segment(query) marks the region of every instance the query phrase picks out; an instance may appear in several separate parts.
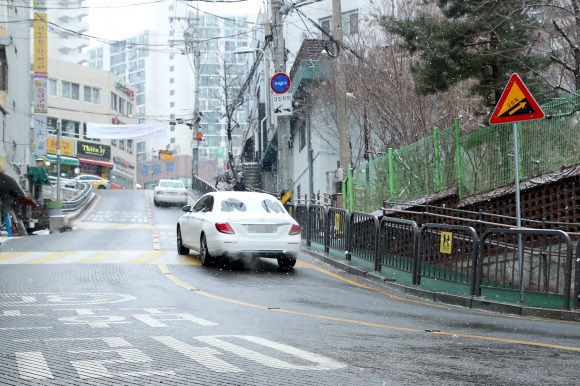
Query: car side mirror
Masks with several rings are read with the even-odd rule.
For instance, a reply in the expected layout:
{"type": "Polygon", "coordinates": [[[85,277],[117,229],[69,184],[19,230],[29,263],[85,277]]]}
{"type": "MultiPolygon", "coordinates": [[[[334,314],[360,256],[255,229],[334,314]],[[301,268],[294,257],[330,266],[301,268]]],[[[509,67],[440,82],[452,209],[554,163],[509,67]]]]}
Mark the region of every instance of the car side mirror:
{"type": "Polygon", "coordinates": [[[182,211],[185,212],[190,212],[192,207],[191,205],[186,205],[182,207],[182,211]]]}

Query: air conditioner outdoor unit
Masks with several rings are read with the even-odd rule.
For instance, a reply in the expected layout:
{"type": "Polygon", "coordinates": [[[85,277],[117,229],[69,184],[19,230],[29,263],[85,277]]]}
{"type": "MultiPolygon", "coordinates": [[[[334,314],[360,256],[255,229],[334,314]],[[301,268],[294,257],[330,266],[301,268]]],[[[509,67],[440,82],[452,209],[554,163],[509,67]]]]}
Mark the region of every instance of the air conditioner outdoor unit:
{"type": "Polygon", "coordinates": [[[20,179],[20,184],[21,188],[25,191],[29,191],[30,190],[29,181],[26,177],[22,176],[20,179]]]}
{"type": "Polygon", "coordinates": [[[335,181],[338,182],[342,182],[344,178],[344,173],[342,168],[339,168],[335,170],[335,181]]]}

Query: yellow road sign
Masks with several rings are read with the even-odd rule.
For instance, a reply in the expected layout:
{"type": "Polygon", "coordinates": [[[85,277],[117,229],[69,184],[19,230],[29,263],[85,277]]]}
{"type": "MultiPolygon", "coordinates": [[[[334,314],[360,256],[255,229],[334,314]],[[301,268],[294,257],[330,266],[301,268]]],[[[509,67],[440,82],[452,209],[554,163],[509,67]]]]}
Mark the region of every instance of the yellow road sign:
{"type": "Polygon", "coordinates": [[[440,252],[443,253],[447,254],[451,254],[452,248],[452,240],[453,236],[452,232],[441,232],[440,241],[440,252]]]}

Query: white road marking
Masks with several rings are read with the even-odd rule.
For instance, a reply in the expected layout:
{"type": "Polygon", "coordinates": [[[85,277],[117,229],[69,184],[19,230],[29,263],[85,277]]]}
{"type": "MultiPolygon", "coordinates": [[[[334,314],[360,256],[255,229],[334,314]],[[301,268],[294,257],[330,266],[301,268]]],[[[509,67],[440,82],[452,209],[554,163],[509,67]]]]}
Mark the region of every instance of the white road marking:
{"type": "Polygon", "coordinates": [[[175,371],[127,371],[123,372],[115,371],[111,371],[105,366],[108,364],[131,363],[142,363],[153,362],[153,359],[138,349],[133,348],[129,349],[95,350],[76,351],[73,353],[92,354],[90,353],[106,354],[113,353],[122,359],[90,360],[71,361],[72,365],[76,370],[81,379],[98,378],[129,377],[133,377],[161,375],[174,375],[175,371]]]}
{"type": "Polygon", "coordinates": [[[4,294],[0,293],[0,307],[44,306],[54,307],[61,306],[67,306],[111,304],[127,302],[137,299],[134,296],[125,294],[104,293],[44,293],[22,294],[4,294]]]}
{"type": "Polygon", "coordinates": [[[216,357],[218,355],[223,354],[214,349],[207,347],[195,347],[169,336],[159,336],[152,338],[167,346],[175,350],[181,354],[195,361],[201,365],[213,371],[220,373],[243,372],[245,371],[216,357]]]}
{"type": "Polygon", "coordinates": [[[205,336],[193,337],[195,339],[239,356],[256,362],[266,366],[280,369],[301,370],[330,370],[343,368],[348,365],[333,360],[329,358],[286,345],[274,342],[260,337],[228,335],[229,336],[205,336]],[[219,338],[237,338],[280,351],[314,363],[314,365],[297,365],[283,361],[227,342],[219,338]]]}
{"type": "Polygon", "coordinates": [[[161,320],[166,321],[179,321],[183,320],[192,322],[202,326],[215,326],[219,324],[200,318],[196,317],[193,315],[185,313],[168,313],[160,314],[156,313],[154,314],[133,314],[132,316],[146,324],[152,327],[170,327],[166,324],[161,322],[161,320]]]}
{"type": "Polygon", "coordinates": [[[54,379],[54,378],[42,353],[37,351],[31,352],[16,352],[15,355],[20,379],[30,380],[37,379],[35,380],[46,379],[54,379]]]}

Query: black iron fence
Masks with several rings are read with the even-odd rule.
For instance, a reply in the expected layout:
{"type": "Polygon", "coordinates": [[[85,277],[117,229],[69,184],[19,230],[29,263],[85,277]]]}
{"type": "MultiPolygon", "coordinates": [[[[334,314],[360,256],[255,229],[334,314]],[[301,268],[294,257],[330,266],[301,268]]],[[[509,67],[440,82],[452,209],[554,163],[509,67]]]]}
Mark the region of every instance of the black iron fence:
{"type": "Polygon", "coordinates": [[[192,179],[192,190],[194,190],[198,192],[202,195],[209,192],[215,191],[217,190],[214,185],[211,184],[202,179],[195,175],[192,179]]]}
{"type": "Polygon", "coordinates": [[[302,227],[302,237],[307,246],[311,246],[382,273],[389,277],[395,277],[410,284],[423,286],[425,281],[438,288],[446,288],[453,292],[490,298],[507,297],[523,303],[525,298],[546,297],[564,309],[579,308],[580,284],[580,260],[574,264],[574,258],[580,259],[580,242],[576,248],[575,257],[570,236],[561,230],[499,228],[487,229],[480,237],[473,227],[468,226],[427,223],[419,227],[415,221],[384,216],[379,216],[319,205],[285,205],[288,211],[302,227]]]}

